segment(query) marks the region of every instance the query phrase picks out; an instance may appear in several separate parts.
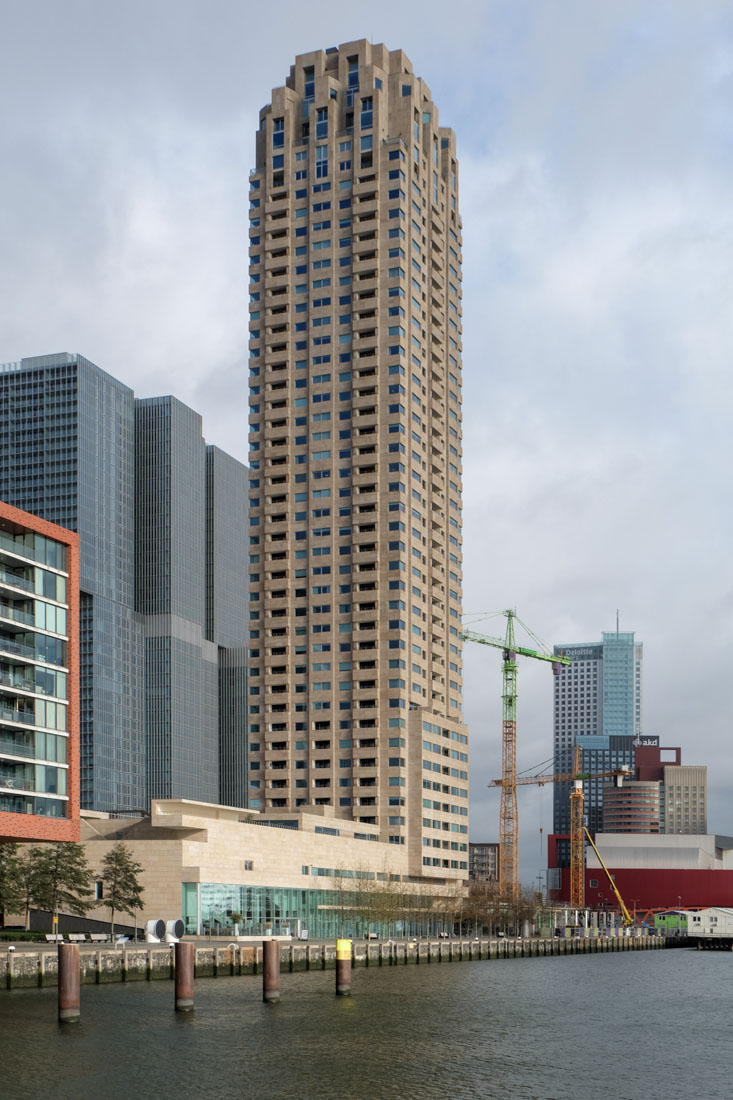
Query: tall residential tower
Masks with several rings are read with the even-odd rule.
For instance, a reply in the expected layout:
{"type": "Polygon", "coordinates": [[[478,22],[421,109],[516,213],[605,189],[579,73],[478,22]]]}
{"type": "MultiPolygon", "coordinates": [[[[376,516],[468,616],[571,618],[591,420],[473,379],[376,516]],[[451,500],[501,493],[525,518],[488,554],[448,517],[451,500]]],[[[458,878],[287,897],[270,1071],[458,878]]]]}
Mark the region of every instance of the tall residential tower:
{"type": "Polygon", "coordinates": [[[468,741],[462,711],[461,233],[455,136],[440,124],[429,90],[402,52],[361,41],[299,56],[285,83],[262,110],[250,187],[250,456],[251,460],[249,725],[250,806],[281,816],[300,808],[363,824],[367,833],[406,847],[416,875],[465,877],[468,867],[468,741]]]}

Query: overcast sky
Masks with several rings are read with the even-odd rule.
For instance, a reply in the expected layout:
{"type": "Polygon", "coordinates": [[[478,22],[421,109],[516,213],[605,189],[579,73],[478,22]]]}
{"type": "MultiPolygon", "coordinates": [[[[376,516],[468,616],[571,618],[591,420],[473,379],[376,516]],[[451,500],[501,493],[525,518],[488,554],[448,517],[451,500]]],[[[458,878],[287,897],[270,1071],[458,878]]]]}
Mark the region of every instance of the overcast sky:
{"type": "MultiPolygon", "coordinates": [[[[733,8],[728,0],[612,0],[518,0],[388,3],[251,5],[233,0],[0,0],[3,59],[0,98],[0,361],[63,350],[81,353],[146,396],[172,392],[203,413],[206,439],[246,458],[247,186],[259,109],[283,81],[296,54],[365,36],[405,50],[458,138],[464,243],[465,612],[513,608],[547,643],[595,641],[619,619],[645,645],[644,731],[683,748],[683,762],[709,765],[709,830],[733,834],[731,723],[733,616],[731,454],[733,327],[733,8]]],[[[498,837],[498,794],[485,787],[500,771],[500,652],[467,646],[465,701],[472,737],[472,840],[498,837]]],[[[552,756],[552,675],[543,663],[526,661],[519,677],[519,769],[552,756]]],[[[550,787],[520,790],[521,872],[528,883],[545,863],[539,828],[551,831],[550,787]]],[[[501,634],[501,618],[482,627],[501,634]]]]}

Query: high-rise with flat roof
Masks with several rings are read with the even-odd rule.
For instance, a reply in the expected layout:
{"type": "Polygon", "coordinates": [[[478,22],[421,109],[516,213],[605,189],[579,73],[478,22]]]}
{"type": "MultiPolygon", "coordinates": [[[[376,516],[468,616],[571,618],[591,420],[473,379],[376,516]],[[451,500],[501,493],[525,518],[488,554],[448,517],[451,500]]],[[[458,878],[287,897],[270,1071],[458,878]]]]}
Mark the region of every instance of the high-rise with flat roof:
{"type": "Polygon", "coordinates": [[[664,800],[663,819],[663,832],[668,833],[693,834],[705,834],[707,830],[707,767],[703,765],[664,765],[662,788],[662,796],[664,800]]]}
{"type": "MultiPolygon", "coordinates": [[[[561,667],[554,681],[554,771],[560,773],[572,772],[575,745],[582,747],[581,765],[584,771],[598,772],[634,766],[634,747],[642,733],[642,667],[643,645],[635,642],[634,632],[603,632],[601,642],[554,646],[554,653],[571,658],[572,664],[561,667]]],[[[586,816],[591,832],[602,829],[603,789],[608,780],[596,779],[584,783],[586,816]]],[[[554,788],[554,833],[568,833],[570,825],[569,804],[570,783],[555,783],[554,788]]]]}
{"type": "Polygon", "coordinates": [[[357,821],[392,844],[405,846],[417,875],[465,877],[468,869],[468,748],[462,701],[461,231],[455,135],[439,123],[437,107],[404,53],[362,40],[297,57],[289,76],[260,114],[255,167],[250,180],[250,512],[249,805],[271,814],[307,808],[336,820],[357,821]]]}
{"type": "Polygon", "coordinates": [[[84,808],[110,812],[145,812],[150,797],[185,797],[241,805],[246,800],[245,755],[246,595],[243,584],[247,559],[247,468],[203,440],[200,416],[172,397],[135,399],[134,392],[81,356],[62,353],[0,366],[0,499],[80,533],[80,651],[81,803],[84,808]]]}
{"type": "MultiPolygon", "coordinates": [[[[200,415],[171,396],[135,400],[136,478],[136,606],[145,627],[145,717],[148,751],[148,784],[151,797],[184,797],[215,803],[220,801],[221,763],[227,770],[223,780],[239,806],[245,801],[244,772],[228,770],[231,749],[230,710],[244,694],[246,623],[246,470],[234,459],[204,442],[200,415]],[[226,674],[220,683],[220,658],[227,650],[226,674]]],[[[243,736],[237,740],[244,752],[243,736]]]]}
{"type": "Polygon", "coordinates": [[[134,531],[134,395],[132,390],[82,357],[64,353],[29,358],[0,366],[0,499],[80,534],[80,679],[81,805],[105,811],[144,809],[146,794],[146,754],[141,683],[144,655],[143,626],[134,609],[135,548],[134,531]]]}

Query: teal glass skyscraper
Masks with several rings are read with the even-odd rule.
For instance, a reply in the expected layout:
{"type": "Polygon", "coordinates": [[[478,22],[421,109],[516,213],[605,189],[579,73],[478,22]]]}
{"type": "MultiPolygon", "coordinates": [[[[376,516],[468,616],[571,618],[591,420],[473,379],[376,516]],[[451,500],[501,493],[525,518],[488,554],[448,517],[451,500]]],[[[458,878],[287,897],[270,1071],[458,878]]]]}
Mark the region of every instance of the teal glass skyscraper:
{"type": "MultiPolygon", "coordinates": [[[[643,646],[635,641],[634,632],[603,632],[601,643],[580,643],[556,646],[553,652],[570,658],[573,664],[562,667],[554,682],[554,772],[562,773],[572,772],[575,744],[582,750],[581,764],[583,771],[598,772],[634,766],[634,748],[642,732],[642,668],[643,646]]],[[[590,831],[601,828],[603,787],[608,780],[598,779],[585,782],[585,811],[590,831]]],[[[569,832],[569,783],[555,783],[554,788],[554,833],[569,832]]]]}

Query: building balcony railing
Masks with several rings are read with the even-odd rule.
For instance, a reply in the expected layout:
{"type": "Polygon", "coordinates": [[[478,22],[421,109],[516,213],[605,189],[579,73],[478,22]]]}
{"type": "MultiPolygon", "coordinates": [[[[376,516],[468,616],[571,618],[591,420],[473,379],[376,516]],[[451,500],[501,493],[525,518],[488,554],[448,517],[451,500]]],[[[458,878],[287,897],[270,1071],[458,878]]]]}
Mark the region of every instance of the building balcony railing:
{"type": "Polygon", "coordinates": [[[34,745],[30,744],[20,744],[14,741],[7,740],[0,738],[0,755],[20,757],[36,759],[36,751],[34,745]]]}
{"type": "Polygon", "coordinates": [[[33,710],[24,711],[4,707],[0,707],[0,720],[21,723],[28,725],[35,725],[35,716],[33,710]]]}
{"type": "Polygon", "coordinates": [[[41,793],[33,794],[21,793],[11,790],[0,793],[0,811],[25,814],[57,819],[68,818],[68,798],[64,796],[45,796],[41,793]]]}
{"type": "Polygon", "coordinates": [[[0,673],[0,685],[6,687],[23,691],[34,692],[42,689],[37,689],[34,681],[12,676],[5,673],[0,673]]]}
{"type": "Polygon", "coordinates": [[[30,581],[23,577],[16,575],[5,570],[0,569],[0,583],[10,586],[22,589],[31,593],[35,593],[35,585],[33,581],[30,581]]]}
{"type": "Polygon", "coordinates": [[[38,659],[34,648],[0,637],[0,652],[3,652],[27,658],[34,660],[38,659]]]}
{"type": "Polygon", "coordinates": [[[31,627],[35,625],[34,616],[11,605],[6,603],[0,602],[0,617],[12,620],[31,627]]]}
{"type": "Polygon", "coordinates": [[[21,544],[10,538],[5,533],[0,533],[0,548],[29,561],[36,562],[46,565],[45,558],[37,553],[36,550],[25,545],[21,544]]]}
{"type": "MultiPolygon", "coordinates": [[[[0,789],[6,789],[28,791],[36,791],[36,786],[35,781],[18,779],[0,775],[0,789]]],[[[37,792],[41,794],[45,792],[37,792]]]]}

